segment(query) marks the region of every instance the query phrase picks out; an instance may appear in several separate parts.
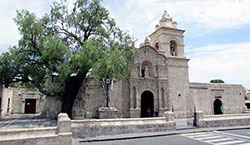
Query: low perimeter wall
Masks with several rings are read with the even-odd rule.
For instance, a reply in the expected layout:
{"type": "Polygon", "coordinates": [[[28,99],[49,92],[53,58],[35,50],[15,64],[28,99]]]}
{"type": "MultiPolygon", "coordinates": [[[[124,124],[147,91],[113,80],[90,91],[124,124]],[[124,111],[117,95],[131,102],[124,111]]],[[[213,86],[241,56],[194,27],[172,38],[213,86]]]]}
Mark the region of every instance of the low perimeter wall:
{"type": "Polygon", "coordinates": [[[72,145],[72,137],[84,138],[85,137],[105,135],[121,134],[130,133],[136,133],[145,132],[160,131],[175,130],[174,114],[171,112],[165,112],[164,115],[166,117],[150,118],[128,118],[106,119],[97,119],[75,120],[70,120],[67,114],[61,112],[58,116],[57,126],[53,127],[35,128],[6,129],[0,130],[0,145],[72,145]]]}
{"type": "Polygon", "coordinates": [[[197,111],[196,113],[196,117],[195,122],[196,120],[196,126],[199,127],[205,128],[212,127],[220,127],[233,126],[237,126],[250,125],[250,114],[233,114],[215,115],[204,115],[202,111],[197,111]]]}
{"type": "Polygon", "coordinates": [[[166,112],[165,115],[167,117],[147,118],[131,118],[109,119],[95,119],[77,120],[73,120],[71,121],[71,125],[73,137],[81,138],[88,137],[104,135],[108,135],[132,133],[151,132],[163,131],[174,130],[176,129],[176,125],[174,121],[174,114],[171,112],[166,112]]]}
{"type": "Polygon", "coordinates": [[[0,130],[0,145],[71,145],[72,143],[72,137],[71,128],[70,126],[71,122],[67,115],[68,114],[61,113],[63,114],[59,114],[58,118],[57,127],[32,128],[6,129],[4,129],[0,130]]]}

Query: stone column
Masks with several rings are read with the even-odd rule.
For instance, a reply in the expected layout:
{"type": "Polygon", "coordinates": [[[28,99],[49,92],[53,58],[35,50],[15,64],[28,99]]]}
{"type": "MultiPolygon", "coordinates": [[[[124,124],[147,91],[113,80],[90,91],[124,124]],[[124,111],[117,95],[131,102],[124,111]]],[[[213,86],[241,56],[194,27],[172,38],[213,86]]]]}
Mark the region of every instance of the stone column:
{"type": "Polygon", "coordinates": [[[137,74],[138,72],[138,77],[141,77],[141,64],[139,64],[141,63],[137,64],[137,68],[138,69],[137,72],[138,70],[137,74]]]}
{"type": "Polygon", "coordinates": [[[159,101],[158,99],[159,105],[159,109],[163,108],[162,107],[162,102],[163,104],[162,99],[161,89],[159,87],[158,89],[158,93],[159,97],[158,95],[159,101]]]}
{"type": "Polygon", "coordinates": [[[134,106],[135,110],[138,106],[138,102],[137,98],[138,94],[138,90],[139,89],[135,88],[135,96],[133,96],[134,104],[134,106]]]}
{"type": "Polygon", "coordinates": [[[128,108],[132,109],[133,107],[133,88],[130,88],[130,107],[128,108]]]}
{"type": "Polygon", "coordinates": [[[130,103],[130,107],[129,107],[130,109],[129,110],[130,118],[138,118],[140,117],[140,113],[139,104],[140,106],[138,94],[139,93],[137,87],[136,90],[136,94],[134,99],[134,95],[133,92],[134,94],[133,89],[132,87],[130,95],[130,99],[132,100],[130,103]]]}
{"type": "Polygon", "coordinates": [[[137,89],[136,93],[137,91],[136,96],[137,105],[136,103],[136,109],[140,109],[141,107],[140,97],[141,97],[139,93],[139,89],[137,89]]]}

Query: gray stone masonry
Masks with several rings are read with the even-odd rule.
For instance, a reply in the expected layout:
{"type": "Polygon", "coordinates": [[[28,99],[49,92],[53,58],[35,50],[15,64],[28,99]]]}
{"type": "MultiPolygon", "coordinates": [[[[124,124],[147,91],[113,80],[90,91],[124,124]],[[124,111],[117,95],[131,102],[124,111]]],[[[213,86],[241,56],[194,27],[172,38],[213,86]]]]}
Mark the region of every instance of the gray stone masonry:
{"type": "Polygon", "coordinates": [[[102,107],[98,109],[99,118],[102,119],[114,118],[118,118],[118,110],[114,107],[102,107]]]}
{"type": "Polygon", "coordinates": [[[214,127],[221,127],[234,126],[238,126],[249,125],[250,123],[250,118],[249,114],[233,114],[215,115],[203,115],[205,114],[201,111],[197,111],[196,114],[196,119],[195,119],[197,127],[203,128],[214,127]]]}
{"type": "Polygon", "coordinates": [[[59,134],[71,133],[71,121],[67,114],[65,113],[61,113],[58,115],[57,130],[57,134],[61,135],[59,134]]]}
{"type": "Polygon", "coordinates": [[[72,120],[72,125],[71,123],[72,129],[73,137],[80,138],[81,138],[106,135],[114,135],[132,133],[156,132],[163,131],[175,130],[175,122],[173,121],[167,121],[165,117],[156,117],[152,118],[128,118],[108,119],[92,119],[76,120],[72,120]]]}
{"type": "Polygon", "coordinates": [[[166,121],[174,121],[175,117],[174,113],[170,111],[166,111],[164,114],[165,118],[166,116],[166,121]]]}

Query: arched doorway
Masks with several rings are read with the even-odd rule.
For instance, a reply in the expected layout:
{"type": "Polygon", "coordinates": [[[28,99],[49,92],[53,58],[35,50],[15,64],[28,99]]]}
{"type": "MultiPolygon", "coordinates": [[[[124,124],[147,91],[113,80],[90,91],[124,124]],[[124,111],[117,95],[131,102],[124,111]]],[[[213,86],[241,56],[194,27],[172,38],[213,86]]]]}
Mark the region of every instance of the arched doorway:
{"type": "Polygon", "coordinates": [[[223,108],[222,103],[220,99],[216,99],[214,102],[214,113],[215,115],[219,114],[223,114],[223,108]]]}
{"type": "Polygon", "coordinates": [[[148,91],[144,91],[141,96],[141,117],[153,117],[154,113],[154,97],[152,93],[153,92],[148,91]]]}

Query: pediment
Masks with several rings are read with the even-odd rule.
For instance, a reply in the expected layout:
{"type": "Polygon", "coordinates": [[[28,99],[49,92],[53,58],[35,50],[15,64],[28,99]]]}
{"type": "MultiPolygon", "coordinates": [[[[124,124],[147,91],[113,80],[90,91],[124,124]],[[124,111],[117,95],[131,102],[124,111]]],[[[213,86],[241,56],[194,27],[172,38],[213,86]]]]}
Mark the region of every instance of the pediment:
{"type": "Polygon", "coordinates": [[[144,46],[140,47],[136,55],[134,63],[141,63],[145,61],[149,61],[153,63],[151,64],[158,64],[156,63],[160,60],[167,60],[167,58],[163,55],[158,52],[155,48],[149,45],[144,46]]]}

